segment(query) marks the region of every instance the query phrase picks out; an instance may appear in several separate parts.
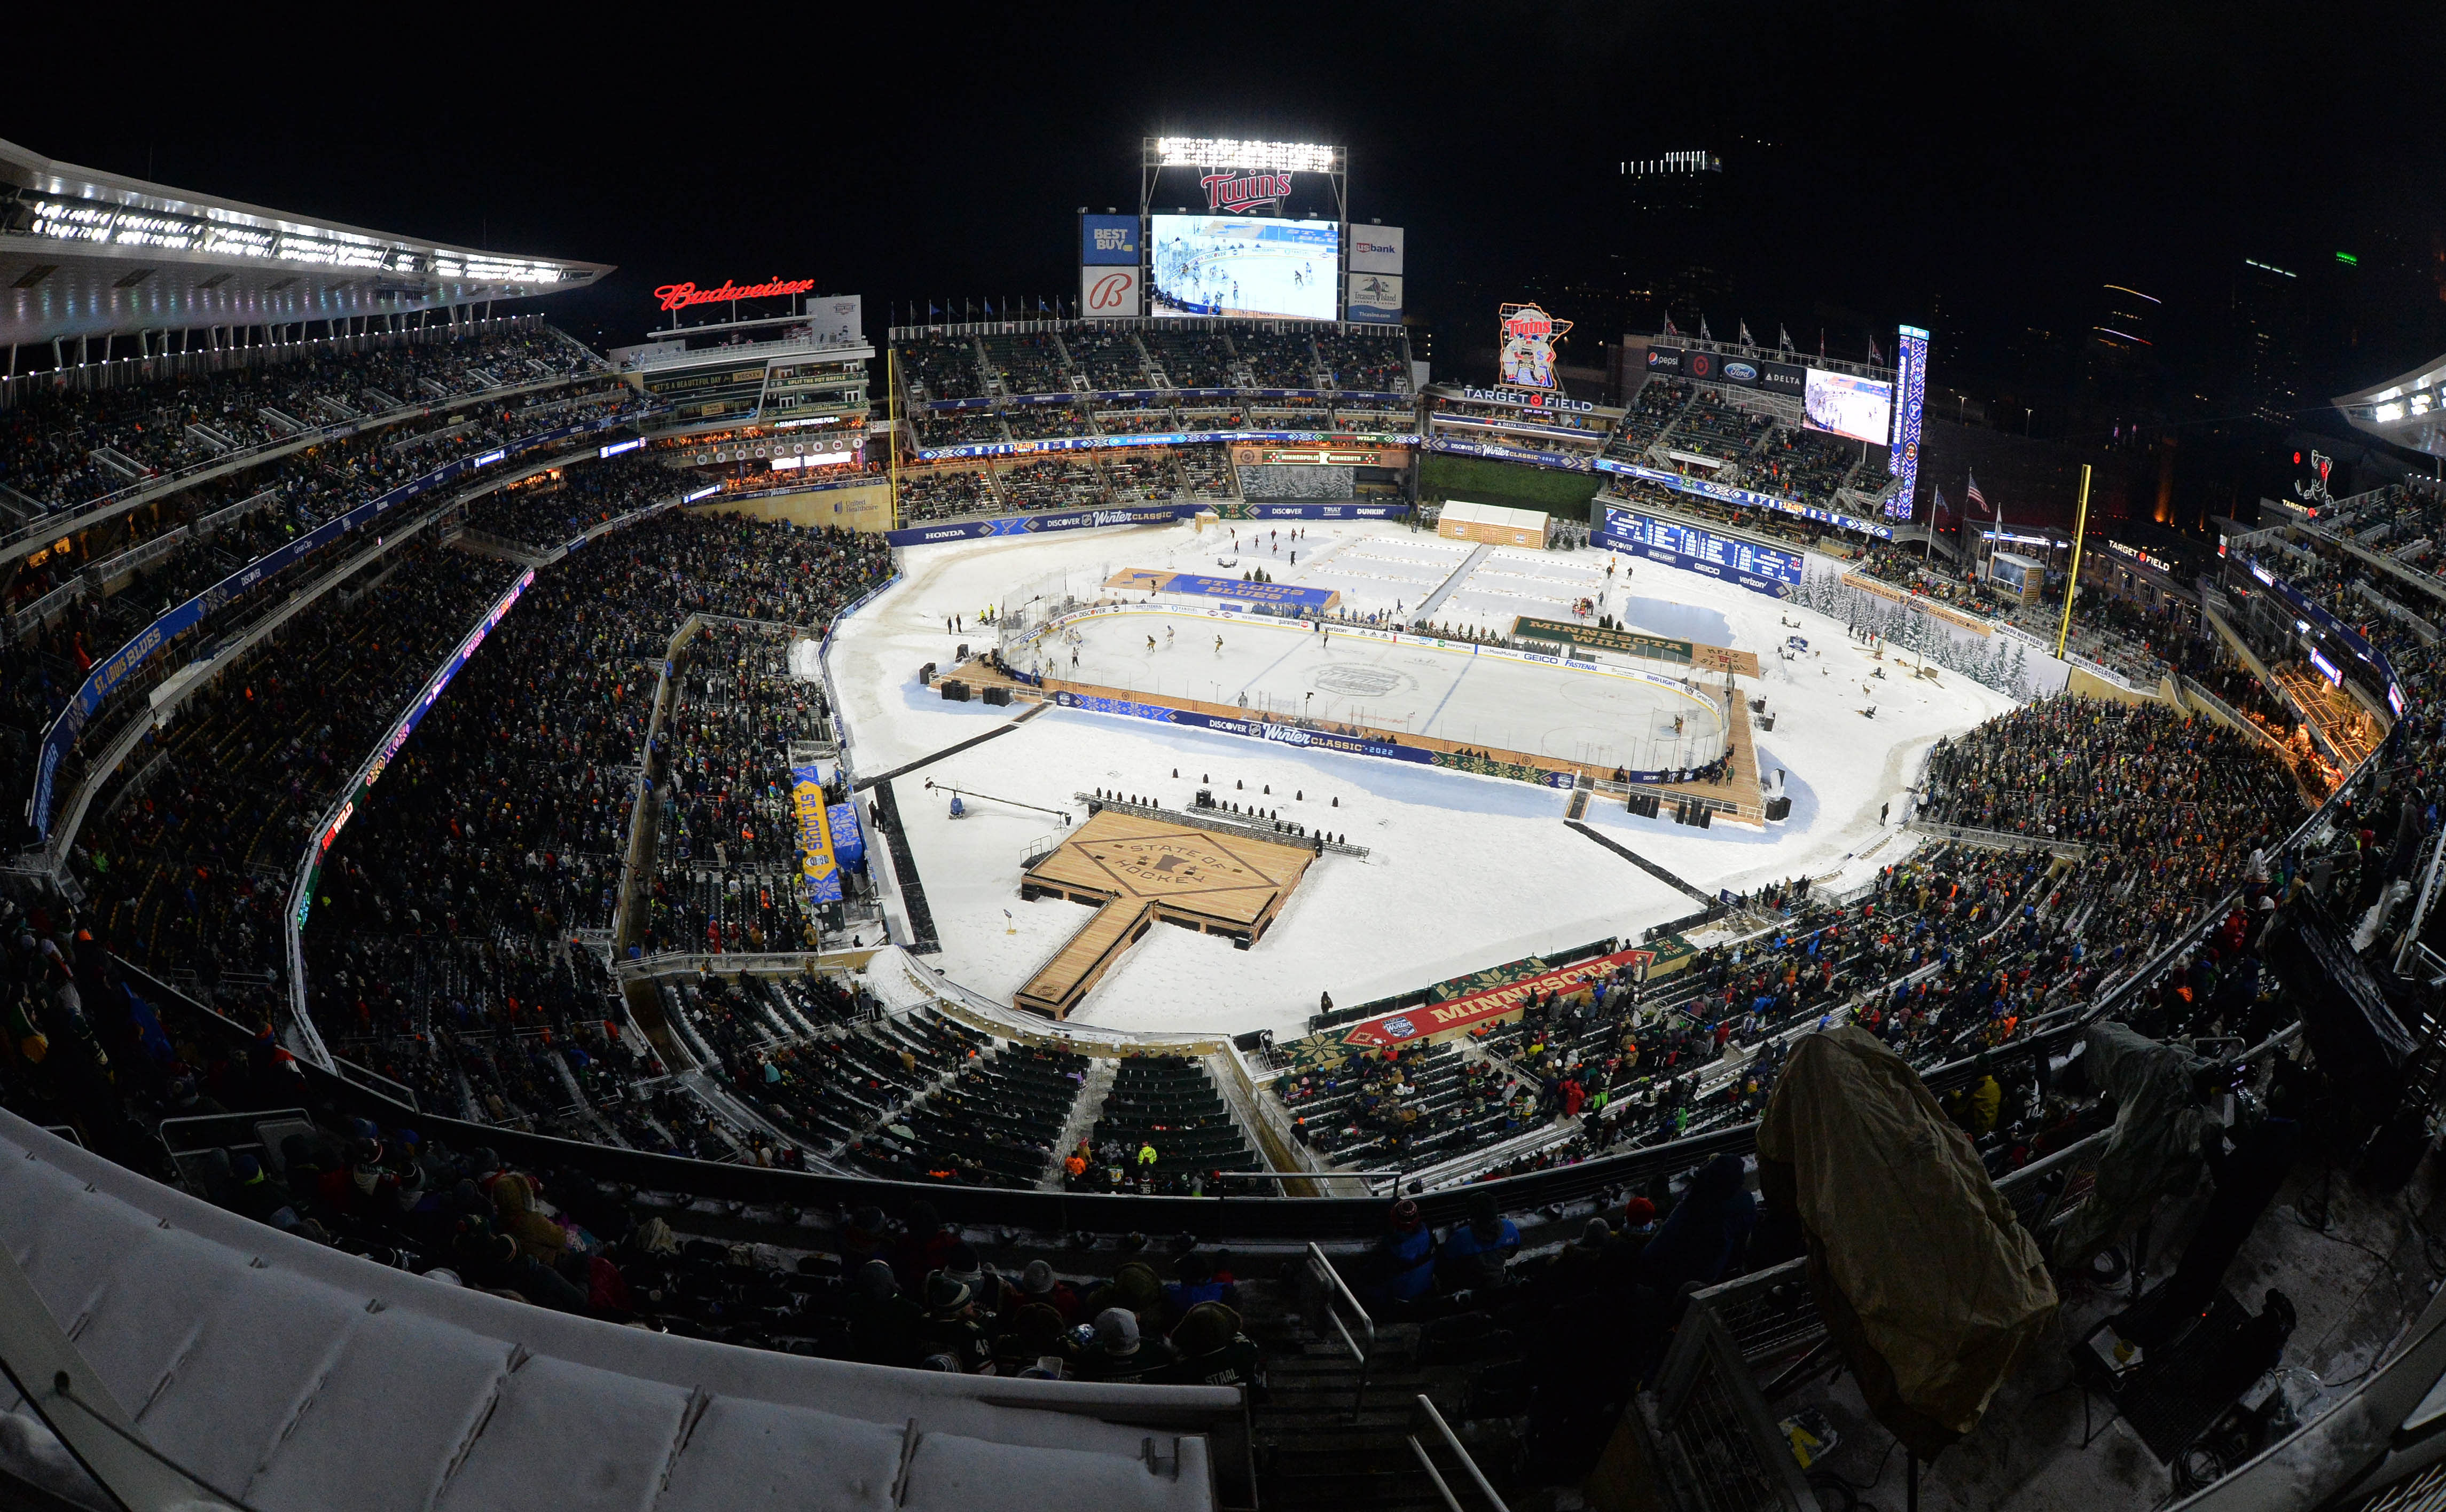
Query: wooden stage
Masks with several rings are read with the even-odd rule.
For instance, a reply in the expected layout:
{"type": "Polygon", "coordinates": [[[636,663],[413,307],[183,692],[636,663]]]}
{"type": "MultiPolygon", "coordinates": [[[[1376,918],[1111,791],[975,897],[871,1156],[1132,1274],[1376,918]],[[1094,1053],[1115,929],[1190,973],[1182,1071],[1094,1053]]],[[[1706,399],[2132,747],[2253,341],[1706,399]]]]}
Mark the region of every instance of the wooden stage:
{"type": "Polygon", "coordinates": [[[1078,1005],[1126,948],[1160,922],[1229,938],[1241,949],[1260,939],[1317,855],[1311,847],[1216,832],[1148,816],[1107,811],[1095,814],[1023,875],[1023,899],[1058,898],[1093,905],[1098,911],[1014,995],[1014,1005],[1060,1019],[1078,1005]]]}

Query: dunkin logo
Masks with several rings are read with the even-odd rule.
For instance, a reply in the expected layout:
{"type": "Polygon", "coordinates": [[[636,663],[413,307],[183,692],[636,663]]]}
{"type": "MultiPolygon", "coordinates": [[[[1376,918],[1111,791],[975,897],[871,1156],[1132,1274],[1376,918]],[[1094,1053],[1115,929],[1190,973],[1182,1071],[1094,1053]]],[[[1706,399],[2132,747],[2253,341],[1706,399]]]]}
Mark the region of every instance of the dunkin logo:
{"type": "Polygon", "coordinates": [[[1262,204],[1276,202],[1288,197],[1291,191],[1292,176],[1287,173],[1261,173],[1240,177],[1217,169],[1207,173],[1198,180],[1208,193],[1210,211],[1243,212],[1262,204]]]}

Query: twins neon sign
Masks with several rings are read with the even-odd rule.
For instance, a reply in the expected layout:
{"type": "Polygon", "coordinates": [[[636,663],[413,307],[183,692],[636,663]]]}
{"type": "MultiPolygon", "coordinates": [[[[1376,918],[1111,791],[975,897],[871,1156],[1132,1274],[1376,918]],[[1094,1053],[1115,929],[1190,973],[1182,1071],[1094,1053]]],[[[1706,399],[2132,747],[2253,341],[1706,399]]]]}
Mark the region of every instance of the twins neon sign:
{"type": "Polygon", "coordinates": [[[1292,175],[1286,173],[1258,173],[1240,177],[1222,170],[1212,170],[1201,177],[1200,183],[1209,195],[1209,210],[1238,214],[1287,198],[1291,194],[1292,175]]]}
{"type": "Polygon", "coordinates": [[[760,284],[739,286],[726,281],[715,289],[700,289],[693,282],[663,286],[654,291],[663,311],[674,312],[695,305],[806,294],[815,287],[815,280],[790,280],[778,278],[760,284]]]}

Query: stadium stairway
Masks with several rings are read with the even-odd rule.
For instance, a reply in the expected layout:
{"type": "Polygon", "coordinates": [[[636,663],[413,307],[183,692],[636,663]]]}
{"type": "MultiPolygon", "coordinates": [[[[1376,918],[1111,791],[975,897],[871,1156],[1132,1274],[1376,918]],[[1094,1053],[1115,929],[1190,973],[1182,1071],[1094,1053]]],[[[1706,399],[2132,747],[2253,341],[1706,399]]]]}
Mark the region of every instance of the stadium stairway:
{"type": "Polygon", "coordinates": [[[1109,1057],[1094,1057],[1066,1123],[1054,1142],[1045,1172],[1037,1185],[1041,1190],[1062,1190],[1064,1160],[1082,1138],[1087,1137],[1099,1116],[1115,1079],[1119,1062],[1109,1057]]]}
{"type": "MultiPolygon", "coordinates": [[[[1493,1445],[1461,1421],[1476,1363],[1421,1363],[1419,1323],[1379,1323],[1363,1399],[1357,1396],[1362,1370],[1327,1322],[1321,1335],[1303,1315],[1299,1298],[1286,1282],[1241,1280],[1243,1330],[1266,1358],[1266,1389],[1251,1408],[1261,1503],[1270,1512],[1337,1512],[1359,1506],[1377,1512],[1444,1512],[1445,1503],[1407,1446],[1417,1421],[1416,1398],[1424,1394],[1470,1447],[1481,1468],[1511,1505],[1520,1505],[1510,1425],[1491,1422],[1493,1445]]],[[[1449,1472],[1452,1463],[1439,1445],[1439,1464],[1449,1472]]]]}

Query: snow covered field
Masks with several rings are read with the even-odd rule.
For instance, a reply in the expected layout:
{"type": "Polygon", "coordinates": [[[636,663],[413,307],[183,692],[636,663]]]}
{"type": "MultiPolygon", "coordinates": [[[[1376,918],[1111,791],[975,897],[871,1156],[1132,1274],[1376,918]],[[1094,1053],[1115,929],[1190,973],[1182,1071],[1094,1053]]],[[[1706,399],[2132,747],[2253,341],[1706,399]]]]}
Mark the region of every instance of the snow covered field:
{"type": "MultiPolygon", "coordinates": [[[[936,963],[964,985],[1005,1000],[1087,917],[1081,905],[1018,901],[1020,864],[1062,829],[1053,815],[986,800],[955,822],[927,779],[1084,817],[1074,793],[1103,787],[1183,807],[1199,785],[1371,848],[1365,860],[1330,855],[1312,868],[1270,935],[1251,952],[1179,929],[1152,930],[1089,997],[1078,1018],[1121,1029],[1298,1032],[1325,991],[1345,1004],[1686,914],[1696,902],[1562,824],[1570,794],[1522,783],[1056,708],[1000,737],[901,776],[894,786],[944,949],[936,963]]],[[[1742,695],[1764,698],[1777,727],[1757,734],[1762,775],[1783,771],[1793,815],[1762,831],[1721,824],[1703,831],[1592,803],[1584,821],[1708,892],[1799,875],[1863,874],[1903,852],[1878,811],[1900,800],[1927,745],[2009,707],[2004,697],[1948,673],[1926,682],[1850,644],[1839,623],[1722,582],[1595,550],[1562,553],[1492,549],[1458,580],[1434,619],[1502,630],[1518,612],[1562,618],[1571,599],[1609,590],[1607,610],[1633,627],[1755,651],[1766,672],[1742,695]],[[1788,662],[1778,651],[1796,633],[1811,649],[1788,662]]],[[[1068,590],[1084,598],[1124,568],[1237,572],[1260,565],[1278,582],[1339,588],[1348,613],[1410,611],[1471,562],[1475,548],[1382,522],[1318,523],[1278,533],[1178,524],[958,542],[907,549],[904,579],[839,628],[830,661],[856,771],[882,774],[1006,724],[1016,711],[947,701],[914,681],[922,663],[949,663],[954,643],[993,644],[974,624],[980,608],[1068,590]]],[[[1415,706],[1478,707],[1512,729],[1553,731],[1623,717],[1567,706],[1566,671],[1464,658],[1417,667],[1364,659],[1341,637],[1318,649],[1307,632],[1249,621],[1224,629],[1234,678],[1276,636],[1283,655],[1253,685],[1304,694],[1337,665],[1418,679],[1415,706]]],[[[1200,677],[1220,687],[1211,640],[1146,656],[1144,614],[1104,619],[1094,651],[1147,677],[1200,677]]]]}

